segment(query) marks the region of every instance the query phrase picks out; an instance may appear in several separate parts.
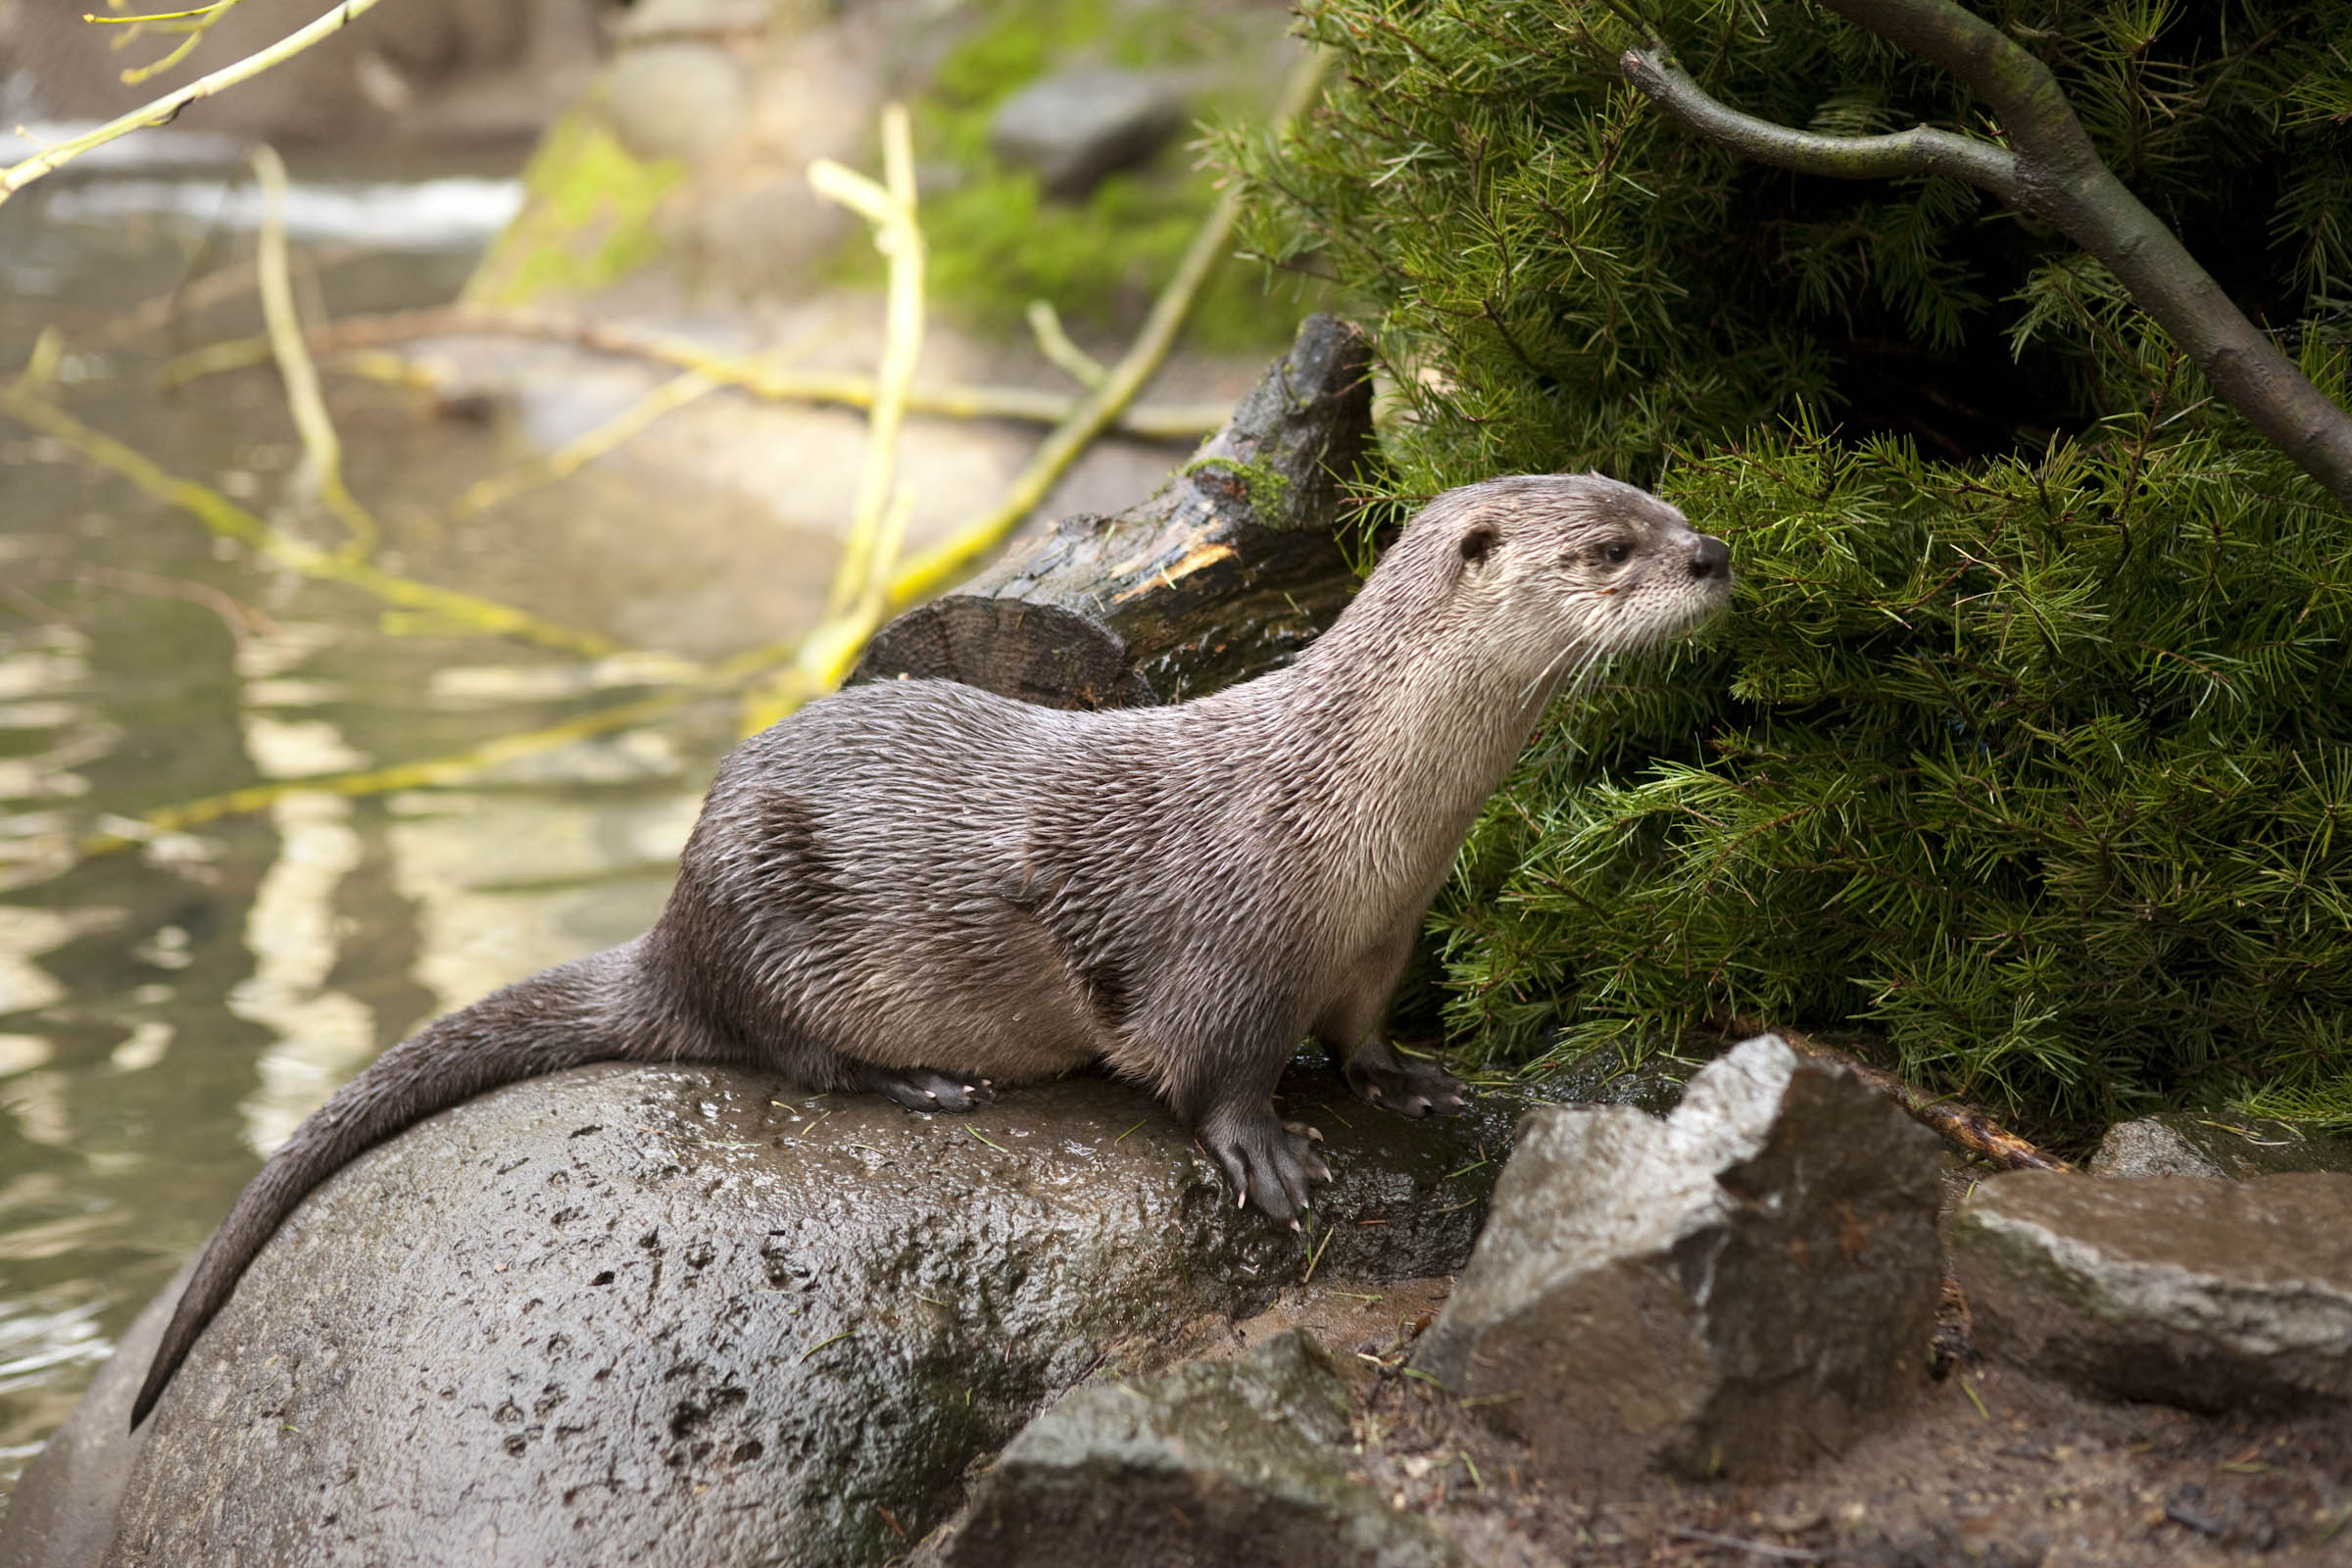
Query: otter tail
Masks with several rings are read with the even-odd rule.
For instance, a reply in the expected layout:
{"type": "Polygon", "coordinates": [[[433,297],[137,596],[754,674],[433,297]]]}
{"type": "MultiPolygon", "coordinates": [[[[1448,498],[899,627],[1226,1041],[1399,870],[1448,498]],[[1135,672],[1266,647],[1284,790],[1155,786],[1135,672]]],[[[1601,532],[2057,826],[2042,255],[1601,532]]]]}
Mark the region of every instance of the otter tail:
{"type": "Polygon", "coordinates": [[[161,1341],[131,1412],[133,1430],[144,1420],[204,1330],[230,1296],[244,1270],[284,1220],[314,1189],[362,1152],[436,1113],[494,1088],[594,1061],[619,1059],[711,1059],[724,1054],[705,1040],[681,1041],[674,1014],[664,1027],[645,1002],[650,976],[643,970],[642,939],[525,979],[437,1022],[386,1052],[305,1120],[249,1184],[201,1255],[161,1341]]]}

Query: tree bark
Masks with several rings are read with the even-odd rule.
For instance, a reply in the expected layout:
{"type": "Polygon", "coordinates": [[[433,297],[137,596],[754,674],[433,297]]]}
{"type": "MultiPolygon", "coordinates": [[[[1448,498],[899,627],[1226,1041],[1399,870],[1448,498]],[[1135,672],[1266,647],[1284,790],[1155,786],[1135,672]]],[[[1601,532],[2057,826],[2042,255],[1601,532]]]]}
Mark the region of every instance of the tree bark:
{"type": "Polygon", "coordinates": [[[1953,74],[1994,107],[2011,148],[1926,127],[1891,135],[1844,139],[1801,131],[1739,113],[1715,100],[1654,48],[1627,50],[1618,63],[1626,78],[1691,132],[1756,161],[1802,172],[1852,178],[1934,173],[1960,178],[2051,224],[2107,267],[2234,408],[2345,506],[2352,510],[2352,417],[2318,389],[2269,337],[2245,317],[2172,232],[2103,163],[2051,73],[2027,49],[1953,0],[1822,0],[1824,7],[1953,74]]]}
{"type": "Polygon", "coordinates": [[[1215,435],[1150,499],[1113,516],[1072,515],[1019,546],[980,577],[889,622],[870,640],[849,683],[903,677],[947,678],[1053,707],[1097,708],[1175,702],[1248,677],[1284,662],[1321,630],[1351,596],[1357,581],[1338,537],[1349,511],[1346,489],[1371,448],[1369,346],[1360,330],[1317,314],[1215,435]]]}

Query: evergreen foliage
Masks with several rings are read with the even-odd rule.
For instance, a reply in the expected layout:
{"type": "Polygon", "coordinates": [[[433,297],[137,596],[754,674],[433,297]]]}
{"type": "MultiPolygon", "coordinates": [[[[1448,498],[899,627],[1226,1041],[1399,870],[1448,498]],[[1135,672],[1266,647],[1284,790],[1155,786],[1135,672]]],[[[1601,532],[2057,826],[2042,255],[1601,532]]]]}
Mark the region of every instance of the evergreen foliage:
{"type": "MultiPolygon", "coordinates": [[[[1740,598],[1718,635],[1670,659],[1628,664],[1541,739],[1477,830],[1433,923],[1446,1012],[1498,1057],[1611,1041],[1648,1045],[1726,1014],[1882,1030],[1909,1072],[2060,1132],[2161,1103],[2251,1100],[2270,1112],[2352,1124],[2352,518],[2223,405],[2093,259],[1956,181],[1831,182],[1745,165],[1666,122],[1616,74],[1636,10],[1711,94],[1745,112],[1830,134],[1933,125],[1987,135],[1984,113],[1952,79],[1812,6],[1620,0],[1311,0],[1304,25],[1343,56],[1346,77],[1320,117],[1279,148],[1232,144],[1256,193],[1250,242],[1278,264],[1333,274],[1372,323],[1404,410],[1387,440],[1398,491],[1417,495],[1503,470],[1593,467],[1653,486],[1733,544],[1740,598]]],[[[2340,404],[2352,309],[2352,7],[2321,3],[2018,0],[1980,7],[2052,67],[2107,161],[2340,404]]]]}

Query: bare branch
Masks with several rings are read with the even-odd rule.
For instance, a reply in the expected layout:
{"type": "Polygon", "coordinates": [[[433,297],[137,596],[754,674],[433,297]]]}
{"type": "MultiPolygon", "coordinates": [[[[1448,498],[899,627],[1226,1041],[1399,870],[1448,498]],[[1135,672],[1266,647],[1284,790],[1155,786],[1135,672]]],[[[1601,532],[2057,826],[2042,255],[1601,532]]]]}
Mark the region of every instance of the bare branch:
{"type": "Polygon", "coordinates": [[[1629,50],[1619,61],[1624,75],[1694,133],[1762,163],[1836,177],[1881,177],[1892,173],[1948,173],[1993,193],[2021,212],[2049,222],[2108,268],[2235,409],[2342,503],[2352,509],[2352,416],[2318,390],[2268,335],[2250,321],[2165,224],[2105,167],[2053,75],[2030,51],[1954,0],[1822,0],[1828,9],[1947,71],[1991,104],[2012,147],[2007,156],[1973,139],[1928,129],[1869,138],[1824,138],[1741,115],[1716,102],[1652,50],[1629,50]]]}
{"type": "MultiPolygon", "coordinates": [[[[706,374],[715,381],[768,401],[802,401],[862,409],[871,407],[877,391],[873,378],[850,372],[794,369],[765,355],[735,359],[680,335],[539,310],[454,306],[345,318],[309,333],[306,341],[314,354],[337,354],[435,336],[507,335],[568,342],[601,353],[647,359],[706,374]]],[[[1007,386],[947,386],[908,389],[908,413],[955,418],[1000,418],[1052,425],[1068,418],[1082,401],[1054,391],[1007,386]]],[[[1139,404],[1123,410],[1111,427],[1118,433],[1146,440],[1196,440],[1219,428],[1230,410],[1222,404],[1139,404]]],[[[266,338],[232,339],[192,351],[163,368],[158,381],[167,387],[269,362],[271,353],[266,338]]]]}
{"type": "Polygon", "coordinates": [[[284,219],[287,179],[284,165],[273,148],[262,143],[249,156],[266,200],[257,253],[258,283],[270,340],[285,390],[288,407],[304,447],[309,480],[322,503],[349,532],[344,552],[355,560],[365,560],[380,535],[377,523],[343,483],[339,438],[324,403],[316,369],[307,352],[291,289],[284,219]]]}
{"type": "Polygon", "coordinates": [[[82,134],[75,136],[0,172],[0,203],[29,183],[84,153],[135,130],[166,124],[188,105],[257,75],[318,43],[378,4],[380,0],[343,0],[311,24],[275,43],[82,134]]]}
{"type": "Polygon", "coordinates": [[[1629,81],[1692,133],[1754,161],[1792,172],[1841,178],[1879,178],[1939,174],[1964,180],[2017,204],[2021,191],[2016,160],[2010,153],[1990,143],[1925,126],[1896,133],[1865,137],[1835,137],[1798,130],[1736,111],[1716,100],[1655,48],[1628,49],[1620,58],[1620,69],[1629,81]]]}

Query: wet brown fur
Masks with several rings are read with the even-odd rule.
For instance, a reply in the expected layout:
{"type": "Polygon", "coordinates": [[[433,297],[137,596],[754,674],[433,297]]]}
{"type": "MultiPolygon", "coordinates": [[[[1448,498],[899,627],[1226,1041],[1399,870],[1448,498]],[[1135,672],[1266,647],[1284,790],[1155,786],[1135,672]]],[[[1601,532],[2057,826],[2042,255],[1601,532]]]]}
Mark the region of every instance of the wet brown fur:
{"type": "Polygon", "coordinates": [[[1326,1171],[1305,1131],[1278,1121],[1270,1093],[1299,1038],[1318,1037],[1363,1098],[1417,1115],[1459,1105],[1458,1082],[1396,1054],[1385,1038],[1387,1006],[1425,911],[1473,820],[1557,689],[1610,655],[1681,635],[1729,601],[1726,548],[1642,490],[1586,475],[1505,477],[1440,495],[1404,530],[1346,612],[1290,666],[1180,706],[1088,712],[1044,709],[943,681],[880,683],[827,698],[743,744],[719,765],[663,916],[645,937],[513,985],[394,1046],[307,1120],[247,1188],[197,1264],[132,1411],[142,1421],[251,1258],[307,1194],[362,1152],[439,1110],[506,1083],[596,1060],[707,1061],[769,1070],[814,1090],[875,1089],[919,1108],[968,1109],[995,1083],[1038,1078],[1097,1060],[1156,1093],[1206,1147],[1242,1199],[1291,1222],[1326,1171]]]}

